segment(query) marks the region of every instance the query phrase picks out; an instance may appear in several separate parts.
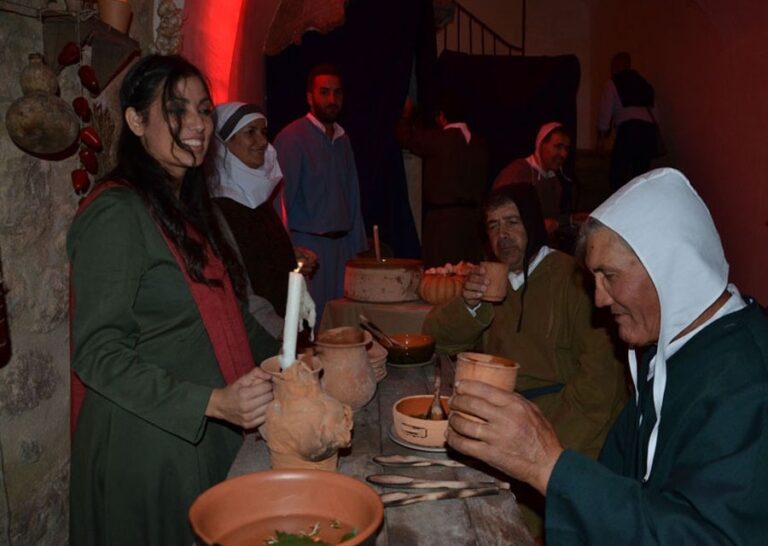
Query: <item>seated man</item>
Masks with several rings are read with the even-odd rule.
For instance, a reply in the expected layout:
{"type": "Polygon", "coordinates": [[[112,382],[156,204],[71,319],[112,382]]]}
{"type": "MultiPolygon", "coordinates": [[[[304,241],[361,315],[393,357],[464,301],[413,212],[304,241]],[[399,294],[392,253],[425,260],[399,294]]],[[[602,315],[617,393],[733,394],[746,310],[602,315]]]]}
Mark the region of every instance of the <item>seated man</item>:
{"type": "Polygon", "coordinates": [[[542,125],[538,132],[533,153],[527,157],[514,160],[497,175],[492,188],[497,189],[506,185],[524,183],[532,184],[537,191],[548,230],[551,234],[564,217],[563,213],[570,212],[572,205],[572,182],[563,172],[563,166],[569,154],[571,139],[564,125],[558,122],[552,122],[542,125]]]}
{"type": "Polygon", "coordinates": [[[718,234],[707,208],[681,172],[661,168],[633,180],[594,211],[581,237],[587,266],[596,279],[595,300],[598,306],[609,307],[619,327],[619,336],[632,347],[646,347],[640,363],[630,349],[630,365],[637,392],[610,432],[598,463],[564,447],[542,412],[521,397],[473,381],[459,383],[451,407],[486,419],[482,425],[452,414],[447,438],[450,445],[532,485],[546,497],[546,540],[548,545],[651,545],[765,544],[768,533],[768,424],[768,320],[757,303],[745,300],[728,280],[728,267],[718,234]]]}
{"type": "MultiPolygon", "coordinates": [[[[595,326],[595,312],[581,274],[572,257],[545,246],[546,236],[540,209],[534,189],[529,184],[515,184],[491,192],[484,205],[487,232],[495,256],[510,267],[510,283],[505,301],[495,305],[481,300],[488,283],[482,268],[474,270],[465,281],[462,296],[432,309],[425,321],[423,330],[436,338],[438,349],[452,354],[471,349],[510,358],[520,363],[517,387],[521,394],[534,401],[553,424],[562,443],[590,457],[597,457],[609,429],[625,402],[627,394],[624,367],[616,358],[614,345],[605,329],[595,326]]],[[[533,520],[527,517],[534,533],[533,520]]]]}

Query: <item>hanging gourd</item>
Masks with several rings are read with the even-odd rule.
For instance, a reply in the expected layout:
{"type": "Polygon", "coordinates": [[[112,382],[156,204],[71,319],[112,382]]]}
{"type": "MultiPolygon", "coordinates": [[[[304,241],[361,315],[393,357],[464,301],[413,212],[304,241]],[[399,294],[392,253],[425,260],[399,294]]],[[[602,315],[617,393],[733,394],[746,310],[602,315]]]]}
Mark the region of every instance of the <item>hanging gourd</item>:
{"type": "Polygon", "coordinates": [[[77,149],[73,146],[78,136],[79,125],[77,116],[66,102],[56,95],[58,88],[58,80],[54,71],[44,63],[43,56],[38,53],[29,54],[29,65],[22,70],[20,82],[24,96],[13,102],[7,110],[5,120],[8,133],[14,143],[25,152],[44,157],[65,154],[71,155],[77,149]]]}

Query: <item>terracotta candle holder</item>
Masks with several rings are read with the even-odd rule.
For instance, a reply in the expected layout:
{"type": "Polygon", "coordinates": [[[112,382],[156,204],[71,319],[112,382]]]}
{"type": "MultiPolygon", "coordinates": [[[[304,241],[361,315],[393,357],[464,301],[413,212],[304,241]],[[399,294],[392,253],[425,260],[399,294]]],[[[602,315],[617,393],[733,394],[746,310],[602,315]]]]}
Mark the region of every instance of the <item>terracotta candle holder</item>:
{"type": "Polygon", "coordinates": [[[267,411],[265,424],[259,429],[270,451],[272,469],[316,469],[336,471],[339,449],[350,445],[353,422],[351,409],[323,391],[319,378],[321,368],[317,359],[305,355],[284,371],[280,371],[279,355],[264,361],[260,366],[274,378],[274,399],[267,411]]]}
{"type": "MultiPolygon", "coordinates": [[[[520,366],[517,362],[497,356],[471,352],[462,352],[457,355],[455,382],[466,380],[479,381],[509,392],[514,392],[517,376],[520,366]]],[[[473,416],[461,413],[466,418],[477,421],[483,421],[473,416]]]]}

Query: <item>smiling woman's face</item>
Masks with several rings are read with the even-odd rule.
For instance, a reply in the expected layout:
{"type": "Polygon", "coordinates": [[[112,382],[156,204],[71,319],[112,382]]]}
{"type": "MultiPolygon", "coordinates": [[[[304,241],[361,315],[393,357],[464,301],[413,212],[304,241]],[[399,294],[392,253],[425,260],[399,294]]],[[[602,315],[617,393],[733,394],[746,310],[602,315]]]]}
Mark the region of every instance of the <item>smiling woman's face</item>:
{"type": "Polygon", "coordinates": [[[229,151],[249,167],[254,169],[262,166],[265,160],[265,153],[267,146],[266,120],[263,117],[253,120],[242,128],[229,139],[226,144],[229,151]]]}
{"type": "Polygon", "coordinates": [[[181,179],[188,168],[199,166],[204,160],[213,131],[212,108],[211,99],[203,82],[198,77],[190,77],[180,81],[175,90],[175,96],[164,106],[169,119],[164,116],[161,92],[159,92],[150,106],[145,120],[134,108],[128,108],[125,115],[130,129],[140,138],[145,149],[173,178],[181,179]]]}

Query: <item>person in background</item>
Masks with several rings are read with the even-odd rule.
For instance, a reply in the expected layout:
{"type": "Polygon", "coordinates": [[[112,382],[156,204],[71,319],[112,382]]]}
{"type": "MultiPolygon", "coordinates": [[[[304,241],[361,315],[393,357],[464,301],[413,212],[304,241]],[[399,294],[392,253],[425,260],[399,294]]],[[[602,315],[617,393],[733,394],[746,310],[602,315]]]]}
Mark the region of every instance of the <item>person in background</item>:
{"type": "Polygon", "coordinates": [[[267,120],[259,106],[240,102],[229,102],[215,107],[217,177],[210,185],[215,205],[223,216],[225,233],[232,236],[233,246],[238,252],[247,275],[249,288],[256,297],[249,297],[249,308],[260,323],[277,337],[282,333],[288,287],[289,272],[297,268],[297,257],[302,263],[301,271],[308,275],[316,268],[316,257],[307,249],[295,249],[277,211],[282,209],[282,192],[277,190],[282,174],[275,150],[266,138],[267,120]]]}
{"type": "Polygon", "coordinates": [[[281,129],[275,140],[275,145],[284,175],[284,192],[289,228],[294,245],[308,248],[317,255],[320,265],[309,283],[309,291],[316,305],[317,316],[321,317],[326,301],[342,296],[346,261],[367,249],[368,245],[362,215],[358,174],[349,137],[337,122],[343,105],[344,95],[340,73],[336,67],[329,65],[319,65],[312,70],[307,79],[306,97],[310,112],[281,129]]]}
{"type": "Polygon", "coordinates": [[[537,134],[533,153],[525,158],[518,158],[506,166],[497,176],[493,185],[493,190],[511,184],[528,183],[533,185],[539,198],[544,216],[548,233],[553,234],[564,218],[564,213],[570,212],[572,205],[572,183],[563,171],[563,166],[569,154],[571,143],[571,137],[564,125],[558,122],[552,122],[542,125],[537,134]]]}
{"type": "MultiPolygon", "coordinates": [[[[487,233],[496,258],[509,266],[509,284],[505,300],[497,305],[481,300],[489,282],[482,266],[468,275],[461,295],[449,302],[434,307],[426,317],[422,330],[435,337],[438,350],[452,354],[471,349],[505,357],[521,363],[516,386],[521,395],[532,401],[551,422],[561,442],[591,458],[597,457],[609,429],[628,397],[623,364],[616,359],[616,348],[590,301],[583,277],[572,257],[546,246],[546,234],[536,192],[530,184],[512,184],[493,191],[487,198],[484,206],[487,233]]],[[[534,492],[518,491],[517,495],[524,508],[523,514],[533,536],[542,534],[542,498],[534,492]]]]}
{"type": "Polygon", "coordinates": [[[616,131],[615,140],[612,152],[609,176],[611,188],[614,191],[633,178],[647,171],[657,150],[658,126],[657,127],[658,112],[656,108],[654,88],[637,72],[631,68],[631,56],[625,52],[620,52],[613,57],[611,63],[611,79],[607,83],[601,100],[598,121],[598,150],[605,150],[607,141],[612,129],[616,131]]]}
{"type": "Polygon", "coordinates": [[[763,545],[768,534],[768,468],[764,463],[768,447],[768,320],[757,302],[741,296],[737,288],[728,282],[728,268],[719,236],[707,207],[680,171],[659,168],[633,180],[592,212],[581,239],[586,265],[595,277],[595,303],[609,308],[619,328],[619,336],[630,346],[629,361],[636,392],[610,431],[598,462],[565,447],[540,409],[518,396],[470,380],[456,385],[450,407],[483,418],[481,425],[452,413],[446,441],[458,451],[477,458],[538,489],[546,498],[546,545],[612,546],[622,544],[675,546],[737,544],[741,546],[763,545]],[[643,347],[641,359],[635,352],[643,347]]]}
{"type": "Polygon", "coordinates": [[[398,129],[398,137],[402,145],[423,158],[423,196],[424,216],[422,234],[422,260],[426,268],[464,261],[478,263],[483,257],[482,212],[480,206],[485,193],[488,165],[488,151],[484,140],[467,126],[463,103],[455,94],[444,94],[440,101],[440,109],[436,121],[439,128],[427,128],[415,126],[412,122],[413,104],[407,99],[398,129]]]}
{"type": "Polygon", "coordinates": [[[153,545],[192,544],[194,539],[187,515],[191,503],[203,491],[224,479],[243,440],[243,430],[260,426],[272,397],[271,377],[253,364],[278,353],[279,344],[242,309],[243,273],[231,249],[225,244],[212,215],[206,180],[209,144],[213,129],[211,97],[203,74],[186,60],[177,56],[150,55],[133,64],[119,89],[123,123],[117,144],[117,166],[83,201],[68,234],[67,249],[71,265],[71,324],[73,384],[73,427],[70,493],[70,545],[132,544],[153,545]]]}

